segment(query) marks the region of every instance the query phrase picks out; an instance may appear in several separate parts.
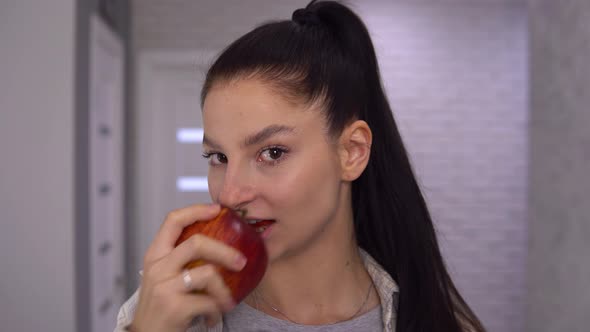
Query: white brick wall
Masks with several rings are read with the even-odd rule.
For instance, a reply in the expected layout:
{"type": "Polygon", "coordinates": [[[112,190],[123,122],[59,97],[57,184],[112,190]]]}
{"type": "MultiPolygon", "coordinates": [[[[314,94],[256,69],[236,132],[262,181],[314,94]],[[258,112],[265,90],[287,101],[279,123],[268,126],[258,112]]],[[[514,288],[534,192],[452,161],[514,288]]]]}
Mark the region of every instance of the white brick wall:
{"type": "Polygon", "coordinates": [[[463,294],[490,331],[521,331],[524,323],[525,267],[526,242],[527,114],[526,14],[524,5],[488,4],[433,4],[424,1],[419,5],[413,3],[374,7],[366,6],[363,11],[377,44],[384,79],[399,126],[405,139],[440,233],[440,240],[452,274],[463,294]]]}
{"type": "MultiPolygon", "coordinates": [[[[463,294],[490,331],[513,332],[522,331],[524,324],[525,258],[527,233],[526,220],[527,141],[527,76],[526,9],[523,1],[511,0],[451,0],[389,1],[366,0],[350,1],[365,20],[373,36],[380,62],[384,82],[401,131],[440,232],[440,239],[450,270],[463,294]]],[[[289,18],[293,10],[305,5],[307,1],[280,0],[182,1],[136,0],[134,4],[134,40],[137,52],[148,49],[219,49],[265,19],[289,18]]]]}

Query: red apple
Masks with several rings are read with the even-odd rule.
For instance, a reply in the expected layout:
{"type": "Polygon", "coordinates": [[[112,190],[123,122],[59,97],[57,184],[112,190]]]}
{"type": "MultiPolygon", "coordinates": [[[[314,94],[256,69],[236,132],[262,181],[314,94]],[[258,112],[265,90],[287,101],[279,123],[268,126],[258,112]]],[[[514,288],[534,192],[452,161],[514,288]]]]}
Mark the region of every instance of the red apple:
{"type": "MultiPolygon", "coordinates": [[[[177,246],[195,234],[199,233],[220,241],[242,252],[247,257],[247,262],[245,266],[242,270],[237,272],[218,266],[217,267],[222,277],[232,293],[233,299],[238,303],[242,301],[259,283],[265,273],[268,261],[268,257],[263,240],[253,227],[249,226],[247,222],[235,211],[229,208],[223,207],[220,212],[214,219],[207,221],[198,221],[184,228],[175,245],[177,246]]],[[[207,263],[201,259],[187,264],[186,268],[193,268],[207,263]]]]}

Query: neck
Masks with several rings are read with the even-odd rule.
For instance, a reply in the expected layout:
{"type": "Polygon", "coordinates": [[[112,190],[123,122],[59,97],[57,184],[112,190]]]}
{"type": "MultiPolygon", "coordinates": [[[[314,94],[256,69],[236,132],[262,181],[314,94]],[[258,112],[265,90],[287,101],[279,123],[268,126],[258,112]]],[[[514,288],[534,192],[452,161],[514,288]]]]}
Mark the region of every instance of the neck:
{"type": "MultiPolygon", "coordinates": [[[[286,318],[302,324],[316,325],[330,323],[347,319],[358,311],[366,297],[367,290],[372,284],[371,279],[364,267],[354,236],[352,218],[351,213],[335,220],[321,233],[320,238],[316,239],[302,251],[273,261],[255,292],[247,299],[247,303],[270,315],[282,319],[286,318]],[[261,297],[263,301],[256,301],[256,296],[261,297]],[[280,313],[273,311],[272,307],[279,309],[280,313]],[[283,317],[281,313],[289,317],[283,317]]],[[[369,301],[367,305],[375,306],[369,301]]]]}

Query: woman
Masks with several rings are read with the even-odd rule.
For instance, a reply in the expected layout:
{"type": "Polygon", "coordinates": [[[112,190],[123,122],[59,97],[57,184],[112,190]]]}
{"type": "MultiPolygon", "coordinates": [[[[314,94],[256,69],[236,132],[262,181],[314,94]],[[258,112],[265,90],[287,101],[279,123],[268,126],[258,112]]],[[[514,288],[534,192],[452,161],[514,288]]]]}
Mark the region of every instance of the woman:
{"type": "Polygon", "coordinates": [[[245,258],[234,249],[202,236],[196,236],[174,249],[174,244],[183,227],[197,220],[210,219],[219,212],[219,205],[195,205],[170,213],[145,256],[142,287],[120,310],[118,329],[143,332],[152,331],[413,331],[485,331],[456,288],[445,268],[428,210],[416,181],[382,86],[375,54],[367,29],[359,18],[347,7],[333,1],[312,1],[306,8],[296,10],[291,20],[265,24],[248,33],[230,45],[210,68],[202,92],[204,131],[204,157],[209,160],[209,190],[214,203],[238,209],[247,209],[250,218],[272,220],[272,225],[263,233],[270,260],[267,272],[258,287],[240,304],[232,303],[227,287],[212,266],[206,265],[182,272],[187,262],[200,258],[238,271],[245,265],[245,258]]]}

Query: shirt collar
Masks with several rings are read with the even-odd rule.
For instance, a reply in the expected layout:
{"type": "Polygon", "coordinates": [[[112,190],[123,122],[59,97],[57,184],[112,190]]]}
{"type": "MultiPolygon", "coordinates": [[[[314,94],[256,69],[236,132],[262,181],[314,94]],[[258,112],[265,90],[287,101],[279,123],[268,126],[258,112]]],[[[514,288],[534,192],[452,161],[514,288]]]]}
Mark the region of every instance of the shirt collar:
{"type": "Polygon", "coordinates": [[[396,323],[397,311],[399,304],[399,288],[397,284],[385,269],[369,255],[366,251],[361,248],[359,248],[361,258],[368,273],[372,279],[380,298],[384,331],[390,332],[394,332],[396,323]]]}

